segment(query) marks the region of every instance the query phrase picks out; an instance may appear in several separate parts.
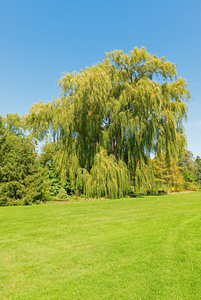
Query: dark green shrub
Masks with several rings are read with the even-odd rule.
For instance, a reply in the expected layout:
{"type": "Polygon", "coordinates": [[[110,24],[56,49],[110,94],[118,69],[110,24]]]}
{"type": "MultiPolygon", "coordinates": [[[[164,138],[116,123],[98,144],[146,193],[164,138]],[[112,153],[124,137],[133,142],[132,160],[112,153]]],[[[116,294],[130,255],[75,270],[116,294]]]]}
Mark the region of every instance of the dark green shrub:
{"type": "Polygon", "coordinates": [[[44,182],[43,175],[44,171],[41,169],[37,159],[37,154],[35,151],[35,146],[32,140],[23,133],[20,124],[20,118],[16,115],[9,115],[6,119],[2,119],[3,123],[0,124],[0,157],[0,205],[21,205],[35,203],[39,201],[43,198],[44,182]]]}

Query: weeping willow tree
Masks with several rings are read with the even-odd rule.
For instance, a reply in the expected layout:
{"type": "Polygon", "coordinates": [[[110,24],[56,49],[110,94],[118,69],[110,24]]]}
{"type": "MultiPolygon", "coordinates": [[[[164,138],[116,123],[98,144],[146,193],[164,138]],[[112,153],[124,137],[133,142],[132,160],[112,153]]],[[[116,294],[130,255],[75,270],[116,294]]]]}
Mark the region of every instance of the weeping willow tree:
{"type": "MultiPolygon", "coordinates": [[[[84,69],[79,72],[65,73],[59,81],[61,92],[60,98],[56,99],[49,103],[40,102],[33,105],[25,119],[25,123],[34,136],[40,140],[45,138],[55,145],[52,158],[63,183],[69,177],[72,189],[76,187],[76,180],[82,170],[88,177],[91,171],[95,179],[95,171],[98,177],[98,168],[95,167],[97,154],[104,148],[108,157],[113,156],[121,168],[127,167],[135,186],[145,185],[149,187],[153,181],[150,177],[150,153],[158,154],[165,150],[167,162],[176,157],[184,150],[186,142],[182,120],[186,118],[187,108],[186,104],[190,96],[185,79],[177,78],[176,66],[168,61],[164,57],[160,58],[147,52],[145,48],[135,48],[128,54],[117,50],[106,54],[103,62],[84,69]],[[125,162],[122,166],[120,162],[125,162]]],[[[93,195],[98,195],[98,190],[94,189],[93,195]]],[[[86,192],[86,185],[82,190],[86,192]]]]}
{"type": "Polygon", "coordinates": [[[121,160],[117,161],[113,155],[107,155],[107,151],[104,149],[100,149],[100,151],[96,154],[94,159],[94,163],[90,171],[90,174],[85,174],[81,172],[77,177],[77,188],[83,189],[86,196],[90,198],[92,197],[99,198],[103,197],[112,198],[120,198],[124,195],[128,193],[130,189],[130,176],[126,164],[121,160]]]}

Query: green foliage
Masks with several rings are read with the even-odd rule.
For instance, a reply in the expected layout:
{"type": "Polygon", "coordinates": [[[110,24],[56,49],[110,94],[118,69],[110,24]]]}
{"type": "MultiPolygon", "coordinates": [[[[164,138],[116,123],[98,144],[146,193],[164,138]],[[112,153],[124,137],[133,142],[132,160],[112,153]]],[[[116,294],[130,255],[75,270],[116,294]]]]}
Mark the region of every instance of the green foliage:
{"type": "Polygon", "coordinates": [[[195,160],[195,161],[198,165],[201,164],[201,157],[199,156],[197,156],[195,160]]]}
{"type": "Polygon", "coordinates": [[[198,156],[197,155],[195,162],[196,160],[197,166],[197,170],[196,168],[195,175],[196,181],[200,186],[201,182],[201,158],[198,156]]]}
{"type": "Polygon", "coordinates": [[[135,192],[145,193],[149,192],[153,192],[155,189],[155,182],[154,178],[153,167],[150,159],[149,162],[150,163],[145,164],[144,162],[138,163],[136,170],[135,183],[135,184],[134,188],[135,192]]]}
{"type": "Polygon", "coordinates": [[[95,197],[96,198],[106,197],[109,198],[120,198],[129,193],[130,189],[130,178],[128,170],[124,162],[122,161],[117,161],[113,155],[108,156],[106,150],[102,149],[96,155],[94,160],[94,164],[90,171],[90,175],[86,172],[81,173],[78,177],[78,182],[81,181],[84,188],[84,194],[89,198],[95,197]]]}
{"type": "Polygon", "coordinates": [[[184,190],[191,191],[196,191],[198,188],[196,183],[194,182],[184,182],[183,187],[184,190]]]}
{"type": "Polygon", "coordinates": [[[182,168],[178,165],[176,160],[172,159],[170,163],[168,161],[166,152],[164,152],[159,155],[156,156],[153,161],[154,173],[155,180],[156,184],[156,190],[160,190],[161,189],[167,191],[177,191],[177,192],[182,190],[184,181],[183,180],[182,172],[182,168]]]}
{"type": "Polygon", "coordinates": [[[4,122],[4,126],[6,131],[13,135],[18,136],[22,136],[23,134],[23,130],[20,117],[18,114],[7,114],[7,115],[3,122],[4,122]]]}
{"type": "MultiPolygon", "coordinates": [[[[176,66],[168,61],[163,57],[159,58],[147,52],[145,48],[134,48],[129,54],[125,54],[121,51],[114,51],[106,54],[103,62],[78,72],[64,74],[59,83],[61,90],[61,96],[50,103],[41,102],[32,106],[29,113],[24,119],[24,123],[34,136],[40,140],[44,139],[51,140],[54,150],[51,155],[56,171],[59,175],[63,186],[69,179],[71,190],[76,189],[76,181],[80,172],[90,173],[94,165],[96,155],[99,151],[100,147],[106,150],[108,158],[112,154],[118,162],[123,161],[127,166],[134,184],[140,188],[147,189],[151,186],[152,178],[148,173],[150,153],[158,154],[165,150],[167,159],[170,163],[172,158],[177,159],[184,149],[186,141],[182,121],[186,117],[187,107],[186,103],[190,97],[186,81],[176,77],[176,66]]],[[[99,193],[97,188],[95,193],[99,193]]]]}
{"type": "Polygon", "coordinates": [[[178,163],[180,167],[181,167],[183,172],[182,173],[184,181],[183,188],[186,190],[195,191],[197,188],[197,183],[199,183],[198,177],[196,176],[199,176],[199,157],[196,158],[197,160],[194,159],[193,154],[189,151],[186,150],[180,158],[178,163]]]}
{"type": "Polygon", "coordinates": [[[197,162],[195,160],[191,151],[185,150],[182,154],[179,159],[178,165],[181,167],[183,171],[187,170],[193,173],[195,173],[195,171],[197,167],[197,162]]]}
{"type": "Polygon", "coordinates": [[[66,191],[62,186],[59,190],[59,191],[55,199],[55,200],[60,201],[68,201],[68,196],[66,191]]]}
{"type": "Polygon", "coordinates": [[[183,177],[185,182],[195,182],[195,175],[192,171],[188,170],[184,170],[183,173],[183,177]]]}
{"type": "Polygon", "coordinates": [[[56,196],[58,193],[61,187],[61,183],[60,179],[57,175],[55,171],[55,168],[52,162],[51,162],[47,164],[47,170],[44,175],[47,184],[48,192],[50,196],[56,196]]]}
{"type": "Polygon", "coordinates": [[[22,127],[20,125],[20,118],[16,115],[8,115],[7,119],[2,119],[1,126],[0,147],[0,205],[27,204],[39,201],[43,196],[43,192],[44,184],[42,175],[43,171],[40,167],[37,161],[37,155],[34,149],[34,145],[29,138],[24,135],[22,127]]]}

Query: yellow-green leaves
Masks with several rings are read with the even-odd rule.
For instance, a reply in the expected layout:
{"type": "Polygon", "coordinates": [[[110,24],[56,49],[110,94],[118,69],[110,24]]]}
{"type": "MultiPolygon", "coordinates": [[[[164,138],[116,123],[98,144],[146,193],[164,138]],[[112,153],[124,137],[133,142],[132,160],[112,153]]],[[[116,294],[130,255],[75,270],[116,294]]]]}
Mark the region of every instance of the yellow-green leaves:
{"type": "Polygon", "coordinates": [[[87,173],[87,178],[85,186],[85,191],[86,195],[90,198],[94,197],[99,198],[103,197],[116,198],[120,198],[124,195],[129,193],[130,189],[130,178],[128,170],[124,162],[122,161],[117,162],[113,155],[108,156],[106,150],[102,149],[95,156],[94,163],[89,176],[87,173]]]}
{"type": "Polygon", "coordinates": [[[182,122],[186,116],[187,110],[186,104],[190,96],[186,81],[181,78],[176,78],[176,66],[168,61],[164,57],[160,58],[147,52],[144,47],[139,50],[136,46],[128,55],[121,50],[116,50],[106,54],[103,62],[73,73],[65,73],[60,80],[61,96],[50,103],[40,103],[33,105],[25,119],[28,128],[39,140],[50,134],[52,141],[57,145],[53,160],[63,183],[69,177],[71,182],[71,188],[77,188],[77,178],[83,178],[83,173],[88,180],[80,181],[80,189],[86,192],[86,184],[96,176],[91,173],[95,166],[97,156],[101,149],[105,149],[107,156],[111,159],[110,155],[115,158],[116,162],[125,162],[132,178],[136,184],[145,184],[147,189],[153,180],[148,176],[148,164],[150,153],[158,154],[166,149],[166,156],[169,161],[183,151],[185,144],[185,137],[182,122]]]}

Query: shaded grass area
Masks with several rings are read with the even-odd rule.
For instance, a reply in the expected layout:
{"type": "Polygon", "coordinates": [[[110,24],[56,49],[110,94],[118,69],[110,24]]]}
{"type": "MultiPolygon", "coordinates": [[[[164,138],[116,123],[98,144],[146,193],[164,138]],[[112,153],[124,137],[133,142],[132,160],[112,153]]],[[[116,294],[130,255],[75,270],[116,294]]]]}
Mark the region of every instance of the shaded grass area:
{"type": "Polygon", "coordinates": [[[115,200],[105,200],[93,202],[70,203],[20,207],[0,207],[0,299],[169,299],[200,299],[201,291],[201,230],[201,193],[192,193],[190,194],[178,194],[115,200]]]}

